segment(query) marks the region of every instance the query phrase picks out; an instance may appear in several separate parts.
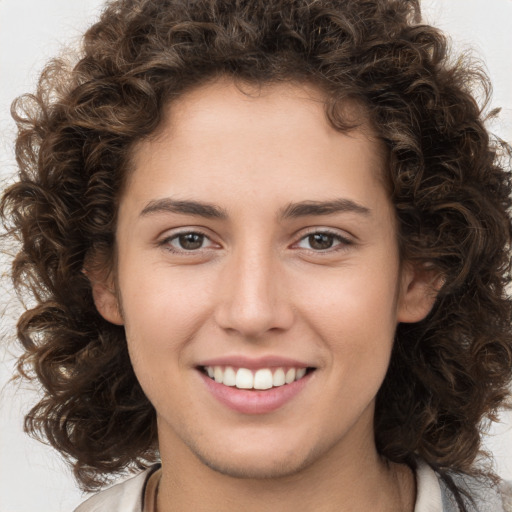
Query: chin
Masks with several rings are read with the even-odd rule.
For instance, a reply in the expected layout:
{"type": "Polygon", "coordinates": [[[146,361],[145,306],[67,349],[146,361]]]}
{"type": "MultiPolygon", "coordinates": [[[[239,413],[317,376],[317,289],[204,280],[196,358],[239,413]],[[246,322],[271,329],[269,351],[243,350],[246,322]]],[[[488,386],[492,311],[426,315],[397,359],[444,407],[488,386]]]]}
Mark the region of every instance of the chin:
{"type": "Polygon", "coordinates": [[[200,462],[215,472],[234,478],[259,480],[270,479],[276,479],[290,477],[300,473],[314,463],[322,455],[313,450],[311,453],[300,453],[296,451],[285,453],[278,453],[274,450],[269,450],[265,452],[260,449],[256,450],[256,453],[242,453],[234,451],[228,454],[218,454],[196,449],[190,447],[200,462]]]}
{"type": "Polygon", "coordinates": [[[301,472],[308,464],[294,462],[295,464],[282,461],[274,461],[263,463],[251,463],[245,460],[242,466],[239,461],[234,462],[230,461],[199,457],[202,463],[215,472],[234,478],[259,480],[274,479],[289,477],[301,472]]]}

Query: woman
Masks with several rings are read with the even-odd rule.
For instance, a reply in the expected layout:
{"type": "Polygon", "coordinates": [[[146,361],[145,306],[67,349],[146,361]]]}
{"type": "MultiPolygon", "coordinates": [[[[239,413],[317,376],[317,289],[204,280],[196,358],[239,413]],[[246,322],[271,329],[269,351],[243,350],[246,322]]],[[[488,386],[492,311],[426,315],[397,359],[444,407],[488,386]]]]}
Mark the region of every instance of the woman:
{"type": "Polygon", "coordinates": [[[72,462],[78,480],[89,490],[126,467],[150,469],[86,502],[77,510],[261,510],[271,506],[279,510],[505,510],[506,498],[497,479],[478,466],[482,418],[491,417],[507,398],[511,374],[510,302],[504,290],[509,280],[510,184],[506,163],[507,149],[490,139],[468,84],[488,82],[466,65],[449,63],[443,35],[420,22],[418,3],[399,1],[131,1],[110,2],[100,20],[85,35],[82,58],[72,70],[55,61],[43,74],[37,96],[18,102],[20,178],[3,196],[2,216],[22,245],[12,269],[15,284],[28,287],[38,303],[19,318],[19,337],[26,350],[19,369],[33,372],[47,393],[26,419],[28,430],[42,434],[72,462]]]}

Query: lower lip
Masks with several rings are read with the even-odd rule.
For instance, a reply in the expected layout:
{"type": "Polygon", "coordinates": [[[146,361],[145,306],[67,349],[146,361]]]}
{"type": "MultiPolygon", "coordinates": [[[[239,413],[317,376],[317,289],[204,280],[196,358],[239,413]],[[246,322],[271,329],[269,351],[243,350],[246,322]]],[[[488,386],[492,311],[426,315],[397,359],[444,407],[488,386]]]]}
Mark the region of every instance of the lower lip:
{"type": "Polygon", "coordinates": [[[223,385],[210,378],[199,370],[199,372],[207,388],[217,400],[231,409],[240,413],[253,415],[270,413],[280,408],[293,399],[308,383],[313,372],[308,373],[302,378],[289,384],[264,390],[245,390],[223,385]]]}

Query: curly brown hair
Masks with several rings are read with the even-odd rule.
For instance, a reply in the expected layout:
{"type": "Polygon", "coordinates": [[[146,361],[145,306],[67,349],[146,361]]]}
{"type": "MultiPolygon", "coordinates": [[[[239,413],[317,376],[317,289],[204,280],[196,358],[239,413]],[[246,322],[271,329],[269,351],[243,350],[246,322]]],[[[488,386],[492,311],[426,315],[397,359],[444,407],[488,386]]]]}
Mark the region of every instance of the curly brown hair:
{"type": "Polygon", "coordinates": [[[18,370],[41,383],[45,395],[26,417],[26,430],[46,439],[72,462],[76,477],[86,489],[95,487],[107,476],[133,465],[143,467],[158,457],[155,411],[139,386],[129,361],[124,328],[106,322],[96,310],[83,262],[92,255],[101,255],[105,269],[112,268],[117,205],[130,164],[130,148],[160,127],[165,106],[180,94],[223,74],[238,81],[262,85],[286,81],[310,82],[324,92],[328,119],[338,130],[350,129],[340,105],[349,98],[361,105],[387,151],[389,188],[398,221],[401,258],[440,272],[444,281],[431,314],[421,323],[398,325],[390,368],[377,398],[375,432],[378,451],[392,461],[411,463],[418,454],[439,471],[475,472],[483,420],[492,418],[508,396],[512,370],[511,302],[504,287],[510,280],[509,246],[511,241],[509,147],[490,137],[472,90],[478,85],[486,98],[490,89],[486,77],[467,60],[450,61],[445,35],[421,22],[419,1],[389,0],[115,0],[108,3],[99,21],[86,32],[79,60],[72,67],[64,59],[51,61],[43,72],[36,93],[16,99],[12,111],[19,128],[16,149],[20,177],[2,197],[0,213],[7,230],[21,245],[13,263],[12,278],[20,293],[29,292],[36,303],[18,319],[18,337],[25,350],[18,370]]]}

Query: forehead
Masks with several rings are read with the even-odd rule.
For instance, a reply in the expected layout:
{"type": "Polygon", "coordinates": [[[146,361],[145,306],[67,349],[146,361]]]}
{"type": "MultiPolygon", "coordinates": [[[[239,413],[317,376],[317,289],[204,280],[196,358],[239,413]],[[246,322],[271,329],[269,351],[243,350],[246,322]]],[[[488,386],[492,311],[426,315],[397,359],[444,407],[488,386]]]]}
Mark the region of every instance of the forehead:
{"type": "Polygon", "coordinates": [[[175,187],[186,194],[202,193],[221,197],[227,184],[229,193],[245,193],[258,190],[270,180],[273,184],[273,191],[288,195],[293,193],[293,184],[299,182],[314,195],[316,188],[324,190],[332,185],[333,169],[337,166],[360,173],[363,167],[371,179],[359,182],[365,187],[382,186],[380,178],[383,174],[385,160],[381,143],[374,137],[362,108],[347,101],[341,105],[344,120],[358,128],[342,133],[330,122],[326,113],[326,97],[319,89],[308,84],[287,83],[259,86],[245,84],[237,85],[226,77],[188,91],[166,107],[164,119],[158,131],[150,138],[138,143],[132,154],[133,172],[129,179],[139,181],[143,175],[152,174],[155,182],[172,180],[175,187]],[[224,183],[224,189],[219,190],[218,183],[224,183]]]}
{"type": "MultiPolygon", "coordinates": [[[[188,126],[193,129],[208,129],[213,124],[218,126],[219,119],[218,115],[222,112],[223,120],[230,120],[235,123],[248,113],[252,116],[256,116],[255,121],[259,121],[258,116],[264,117],[267,123],[281,120],[274,114],[285,114],[291,126],[295,121],[306,122],[311,122],[313,117],[320,111],[325,108],[326,96],[319,88],[308,83],[288,82],[269,84],[254,84],[232,79],[225,75],[194,88],[183,94],[168,104],[165,113],[164,122],[156,135],[179,124],[182,129],[188,126]]],[[[350,105],[346,113],[359,123],[363,120],[355,105],[350,105]]],[[[319,123],[318,127],[324,128],[323,123],[319,123]]],[[[250,125],[245,127],[250,130],[250,125]]]]}
{"type": "Polygon", "coordinates": [[[304,128],[303,136],[309,140],[326,135],[332,137],[335,131],[351,132],[345,127],[353,127],[358,134],[364,135],[373,146],[373,153],[378,160],[386,155],[385,147],[371,126],[368,114],[362,105],[351,99],[336,101],[330,100],[326,93],[319,87],[307,82],[287,82],[259,85],[235,80],[225,75],[190,89],[165,105],[163,109],[162,121],[156,131],[149,137],[135,144],[132,156],[137,164],[138,149],[148,141],[167,143],[170,135],[174,138],[193,133],[199,136],[213,130],[219,133],[228,131],[230,127],[236,135],[256,136],[258,127],[265,124],[265,130],[274,128],[284,135],[300,126],[304,128]],[[251,124],[246,123],[248,116],[253,120],[251,124]],[[244,128],[241,134],[239,129],[241,124],[244,128]]]}

